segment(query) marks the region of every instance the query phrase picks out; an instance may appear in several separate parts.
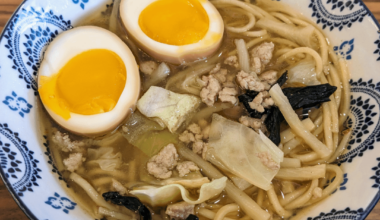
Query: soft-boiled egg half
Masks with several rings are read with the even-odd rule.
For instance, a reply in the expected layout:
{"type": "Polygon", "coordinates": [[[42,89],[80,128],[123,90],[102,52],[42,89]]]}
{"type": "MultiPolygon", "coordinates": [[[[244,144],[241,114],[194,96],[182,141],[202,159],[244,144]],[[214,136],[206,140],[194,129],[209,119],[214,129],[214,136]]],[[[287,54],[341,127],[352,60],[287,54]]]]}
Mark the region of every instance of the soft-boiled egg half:
{"type": "Polygon", "coordinates": [[[55,38],[48,47],[46,51],[38,73],[38,90],[43,104],[52,118],[63,127],[75,133],[83,135],[100,135],[115,129],[135,107],[140,92],[140,80],[138,67],[133,55],[124,42],[111,32],[98,27],[88,26],[82,26],[62,33],[55,38]]]}
{"type": "Polygon", "coordinates": [[[120,15],[125,28],[131,37],[140,47],[157,60],[178,64],[185,62],[189,62],[206,57],[214,53],[219,47],[223,39],[224,25],[222,18],[216,8],[207,0],[123,0],[120,5],[120,15]]]}

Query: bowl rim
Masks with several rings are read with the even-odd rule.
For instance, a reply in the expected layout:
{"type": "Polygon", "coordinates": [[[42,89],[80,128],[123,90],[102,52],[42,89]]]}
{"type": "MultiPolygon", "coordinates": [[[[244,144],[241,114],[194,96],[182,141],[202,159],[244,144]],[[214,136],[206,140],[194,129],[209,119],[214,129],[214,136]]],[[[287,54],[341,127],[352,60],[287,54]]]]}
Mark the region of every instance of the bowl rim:
{"type": "MultiPolygon", "coordinates": [[[[38,220],[38,219],[33,213],[16,194],[10,183],[7,178],[6,179],[2,169],[0,169],[0,177],[2,180],[8,191],[18,206],[24,213],[28,218],[34,220],[38,220]]],[[[366,208],[362,213],[360,220],[365,220],[367,217],[369,215],[380,200],[380,189],[374,196],[372,200],[366,208]]],[[[0,41],[4,36],[5,32],[9,27],[11,21],[23,6],[28,0],[23,0],[9,18],[0,34],[0,41]]],[[[380,33],[380,24],[379,22],[374,15],[369,9],[363,0],[359,0],[362,4],[363,7],[373,21],[377,28],[377,32],[380,33]]],[[[37,1],[39,0],[34,0],[37,1]]]]}

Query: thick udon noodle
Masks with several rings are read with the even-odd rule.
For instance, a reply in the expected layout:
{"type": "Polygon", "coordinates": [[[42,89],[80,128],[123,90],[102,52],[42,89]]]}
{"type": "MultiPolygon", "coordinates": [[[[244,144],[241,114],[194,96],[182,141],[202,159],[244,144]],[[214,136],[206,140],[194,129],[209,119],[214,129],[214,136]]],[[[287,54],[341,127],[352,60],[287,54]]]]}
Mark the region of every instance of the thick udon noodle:
{"type": "MultiPolygon", "coordinates": [[[[314,59],[318,80],[322,83],[328,83],[337,87],[336,92],[330,97],[331,101],[323,104],[321,108],[312,110],[309,114],[310,122],[313,128],[309,133],[321,146],[311,143],[307,144],[303,141],[305,133],[296,129],[282,131],[281,135],[289,141],[281,145],[285,158],[280,170],[273,181],[270,189],[266,191],[253,186],[243,191],[236,187],[232,182],[228,182],[223,195],[219,198],[197,206],[196,213],[202,219],[226,220],[237,219],[245,220],[252,219],[303,219],[305,213],[331,194],[343,180],[342,170],[336,165],[332,164],[344,150],[350,138],[351,133],[349,129],[343,131],[343,125],[349,112],[350,96],[349,75],[345,60],[337,56],[333,51],[322,31],[314,24],[289,7],[277,2],[261,0],[252,5],[249,0],[242,1],[234,0],[213,0],[212,2],[223,16],[229,41],[225,41],[222,49],[225,55],[238,55],[243,70],[247,58],[247,50],[265,42],[273,42],[276,46],[273,59],[280,70],[286,69],[287,66],[308,57],[314,59]],[[234,39],[245,39],[241,45],[237,42],[237,50],[232,43],[234,39]],[[317,150],[325,147],[329,150],[327,155],[317,150]],[[334,177],[334,181],[326,187],[326,182],[334,177]]],[[[104,142],[95,140],[89,141],[96,144],[111,146],[115,152],[120,152],[126,165],[122,169],[111,171],[103,171],[97,164],[88,159],[74,174],[65,170],[62,159],[65,155],[52,145],[51,149],[57,168],[69,182],[74,200],[95,218],[106,216],[110,219],[120,219],[135,218],[135,214],[128,210],[105,202],[101,194],[110,190],[110,184],[113,178],[131,187],[145,181],[145,177],[149,176],[145,170],[145,164],[149,158],[122,138],[110,138],[104,142]]],[[[195,78],[209,72],[223,56],[222,52],[204,62],[197,62],[193,64],[184,64],[176,68],[176,73],[166,82],[160,83],[168,89],[180,92],[199,95],[199,89],[191,83],[195,78]]],[[[204,175],[212,179],[224,176],[220,171],[184,146],[179,146],[178,152],[181,157],[194,162],[201,168],[204,175]]],[[[139,61],[146,59],[133,43],[127,39],[121,30],[117,30],[118,22],[115,6],[109,18],[105,15],[102,21],[90,21],[89,23],[105,26],[110,22],[109,29],[122,37],[136,53],[139,61]]],[[[192,120],[207,119],[215,112],[222,112],[231,106],[224,104],[216,104],[215,107],[202,109],[192,120]]],[[[154,219],[166,218],[161,209],[155,209],[154,219]]],[[[294,117],[287,112],[282,112],[286,119],[294,117]]],[[[115,0],[116,6],[121,1],[115,0]]]]}

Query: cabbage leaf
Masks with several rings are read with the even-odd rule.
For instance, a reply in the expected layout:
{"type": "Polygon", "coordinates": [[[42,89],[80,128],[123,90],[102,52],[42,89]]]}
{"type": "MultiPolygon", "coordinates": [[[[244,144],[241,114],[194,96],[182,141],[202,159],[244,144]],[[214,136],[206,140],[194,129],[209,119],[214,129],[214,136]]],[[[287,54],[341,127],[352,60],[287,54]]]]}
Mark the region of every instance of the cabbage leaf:
{"type": "Polygon", "coordinates": [[[283,160],[283,152],[279,149],[263,134],[259,135],[253,130],[237,122],[229,120],[217,114],[214,113],[212,121],[209,139],[209,146],[207,154],[207,158],[215,158],[210,162],[214,163],[216,160],[222,164],[233,174],[262,189],[267,190],[269,189],[273,178],[277,173],[283,160]]]}
{"type": "Polygon", "coordinates": [[[139,198],[142,202],[147,203],[153,207],[158,206],[165,206],[172,202],[176,202],[182,199],[188,203],[193,204],[199,204],[216,196],[220,194],[224,189],[226,185],[227,180],[226,176],[218,179],[213,180],[212,182],[203,184],[200,189],[199,198],[195,199],[190,195],[189,191],[185,189],[182,185],[178,184],[171,184],[164,186],[160,187],[154,186],[144,186],[133,189],[130,193],[139,198]]]}

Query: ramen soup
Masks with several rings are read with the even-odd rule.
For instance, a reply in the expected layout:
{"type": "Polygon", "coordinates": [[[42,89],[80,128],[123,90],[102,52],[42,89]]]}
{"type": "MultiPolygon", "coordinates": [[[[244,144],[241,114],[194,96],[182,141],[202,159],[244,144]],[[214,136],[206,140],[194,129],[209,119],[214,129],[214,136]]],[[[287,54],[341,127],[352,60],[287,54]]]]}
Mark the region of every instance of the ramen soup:
{"type": "Polygon", "coordinates": [[[39,70],[39,94],[45,110],[41,114],[55,165],[62,176],[73,199],[94,219],[199,219],[232,220],[301,219],[315,204],[328,197],[342,183],[343,175],[341,168],[334,164],[346,147],[352,131],[345,126],[350,100],[349,75],[345,61],[334,53],[328,40],[322,31],[298,12],[279,2],[266,0],[249,1],[227,0],[115,0],[113,5],[99,16],[59,35],[47,48],[39,70]]]}

